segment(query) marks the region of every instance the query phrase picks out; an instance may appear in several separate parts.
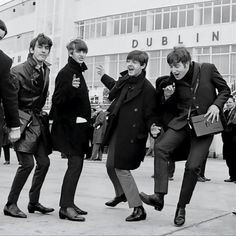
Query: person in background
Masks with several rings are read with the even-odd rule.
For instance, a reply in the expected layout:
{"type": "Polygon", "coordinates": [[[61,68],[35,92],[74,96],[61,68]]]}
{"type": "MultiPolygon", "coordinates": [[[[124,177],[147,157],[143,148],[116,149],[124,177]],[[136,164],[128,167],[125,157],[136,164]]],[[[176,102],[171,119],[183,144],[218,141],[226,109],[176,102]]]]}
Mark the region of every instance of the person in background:
{"type": "Polygon", "coordinates": [[[226,161],[226,164],[228,168],[229,174],[229,179],[226,179],[223,181],[228,182],[232,182],[236,183],[236,153],[236,111],[235,100],[233,96],[231,95],[227,101],[225,105],[226,107],[226,111],[225,109],[224,114],[226,118],[227,124],[226,129],[222,132],[223,148],[223,157],[226,161]]]}
{"type": "Polygon", "coordinates": [[[167,61],[170,67],[170,77],[173,83],[164,87],[164,95],[161,101],[165,104],[169,103],[173,105],[176,109],[174,117],[168,122],[168,128],[164,133],[162,138],[157,144],[155,148],[155,156],[156,162],[154,180],[155,183],[154,194],[150,195],[142,193],[140,195],[143,202],[154,207],[157,210],[162,211],[164,204],[164,197],[168,191],[168,161],[175,150],[187,139],[190,143],[190,150],[187,159],[179,198],[174,219],[175,226],[181,226],[185,223],[186,205],[189,204],[196,184],[201,165],[205,159],[214,135],[209,135],[197,137],[194,132],[190,127],[189,118],[196,115],[204,114],[208,121],[213,122],[219,119],[220,113],[223,109],[224,104],[227,100],[230,94],[230,89],[216,68],[213,64],[205,63],[200,64],[191,60],[190,52],[184,46],[174,47],[167,57],[167,61]]]}
{"type": "Polygon", "coordinates": [[[52,42],[50,38],[43,34],[40,34],[30,41],[29,52],[27,60],[23,63],[12,68],[12,73],[18,93],[18,99],[19,109],[26,113],[30,114],[32,119],[18,141],[13,144],[14,149],[21,163],[20,167],[17,170],[12,184],[7,203],[4,208],[4,214],[8,216],[21,218],[25,218],[28,216],[18,208],[17,203],[21,192],[34,166],[34,158],[37,163],[33,177],[32,184],[29,191],[28,213],[33,213],[37,211],[43,214],[53,212],[54,208],[47,208],[39,203],[40,192],[50,165],[50,161],[48,156],[51,152],[49,126],[49,121],[45,112],[41,111],[45,104],[47,96],[49,83],[49,65],[46,61],[52,46],[52,42]]]}
{"type": "MultiPolygon", "coordinates": [[[[13,142],[17,141],[20,137],[20,124],[18,110],[18,103],[17,90],[10,76],[10,69],[12,65],[12,61],[1,49],[0,52],[0,103],[4,106],[2,107],[1,105],[0,112],[0,147],[2,146],[4,130],[5,128],[5,123],[9,130],[9,139],[12,143],[13,142]]],[[[5,24],[1,19],[0,21],[0,40],[1,40],[6,36],[7,32],[7,28],[5,24]]]]}
{"type": "Polygon", "coordinates": [[[52,106],[50,114],[53,121],[51,130],[53,149],[63,153],[67,156],[68,166],[63,181],[61,190],[59,215],[60,219],[67,219],[73,221],[85,221],[85,219],[82,215],[88,214],[75,205],[74,199],[77,186],[83,168],[84,156],[87,151],[89,143],[89,138],[91,111],[88,89],[83,74],[87,67],[84,61],[88,50],[86,43],[80,39],[74,39],[67,44],[68,56],[68,62],[59,72],[55,81],[55,89],[52,98],[52,106]]]}
{"type": "Polygon", "coordinates": [[[138,168],[145,157],[146,147],[146,143],[148,136],[148,132],[151,131],[153,136],[157,136],[159,129],[152,130],[152,128],[156,122],[156,93],[154,88],[150,82],[146,79],[146,68],[148,61],[148,56],[146,52],[138,50],[129,52],[126,59],[127,70],[121,73],[121,77],[117,81],[105,74],[102,65],[97,68],[103,84],[110,90],[108,99],[112,102],[107,111],[109,112],[106,132],[104,138],[103,145],[108,144],[108,153],[106,166],[108,174],[115,190],[116,197],[104,204],[108,206],[113,207],[122,202],[128,201],[129,207],[133,208],[133,212],[125,220],[129,222],[146,220],[146,212],[142,204],[137,186],[133,177],[130,171],[138,168]]]}
{"type": "Polygon", "coordinates": [[[102,144],[106,128],[107,124],[107,119],[106,121],[107,113],[108,112],[103,111],[101,106],[98,106],[97,109],[97,114],[96,119],[94,125],[93,141],[93,145],[92,154],[90,160],[101,161],[102,161],[102,157],[103,153],[102,144]]]}
{"type": "Polygon", "coordinates": [[[96,108],[91,108],[91,114],[89,133],[89,146],[84,159],[86,160],[90,160],[91,158],[93,146],[93,137],[94,129],[94,125],[97,115],[97,113],[96,108]]]}

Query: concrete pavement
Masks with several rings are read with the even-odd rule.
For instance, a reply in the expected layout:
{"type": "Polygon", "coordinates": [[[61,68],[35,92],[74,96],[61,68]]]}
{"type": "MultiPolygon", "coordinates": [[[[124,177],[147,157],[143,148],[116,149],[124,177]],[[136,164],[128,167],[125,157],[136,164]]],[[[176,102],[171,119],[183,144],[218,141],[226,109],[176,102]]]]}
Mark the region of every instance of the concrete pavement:
{"type": "MultiPolygon", "coordinates": [[[[231,214],[232,210],[236,211],[236,184],[232,183],[226,183],[222,180],[228,178],[227,169],[225,163],[222,159],[208,159],[206,170],[206,177],[213,179],[209,182],[201,183],[197,184],[191,203],[186,209],[186,222],[184,226],[179,228],[175,227],[173,223],[174,216],[183,174],[184,162],[177,162],[174,180],[169,183],[169,193],[165,199],[165,207],[161,212],[155,211],[151,206],[144,206],[147,212],[147,220],[138,222],[126,222],[125,218],[131,214],[132,210],[128,208],[127,203],[123,203],[114,208],[105,207],[104,203],[114,197],[114,191],[106,173],[105,164],[106,155],[101,162],[85,161],[83,170],[76,194],[75,202],[81,208],[89,212],[85,222],[73,222],[66,220],[60,220],[58,216],[58,205],[62,180],[66,169],[67,160],[61,159],[59,153],[54,152],[51,156],[51,165],[42,190],[40,201],[43,205],[56,208],[54,213],[48,215],[36,214],[30,214],[27,212],[28,194],[32,178],[31,174],[20,196],[18,206],[28,215],[28,219],[21,219],[4,216],[2,209],[4,207],[16,169],[18,166],[15,154],[12,151],[11,163],[8,167],[3,165],[3,157],[0,161],[0,235],[118,235],[148,235],[221,235],[236,235],[236,216],[231,214]]],[[[153,173],[153,158],[147,157],[138,170],[133,171],[139,190],[148,193],[153,193],[153,179],[150,177],[153,173]]]]}

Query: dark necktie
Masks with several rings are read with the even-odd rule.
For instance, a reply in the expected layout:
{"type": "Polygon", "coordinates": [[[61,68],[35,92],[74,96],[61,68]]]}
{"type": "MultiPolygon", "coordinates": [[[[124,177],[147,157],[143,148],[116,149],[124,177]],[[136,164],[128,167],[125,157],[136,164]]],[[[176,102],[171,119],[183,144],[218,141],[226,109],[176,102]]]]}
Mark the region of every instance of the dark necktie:
{"type": "Polygon", "coordinates": [[[41,66],[39,70],[40,71],[39,75],[36,79],[36,85],[38,88],[42,88],[44,83],[44,74],[43,69],[41,66]]]}

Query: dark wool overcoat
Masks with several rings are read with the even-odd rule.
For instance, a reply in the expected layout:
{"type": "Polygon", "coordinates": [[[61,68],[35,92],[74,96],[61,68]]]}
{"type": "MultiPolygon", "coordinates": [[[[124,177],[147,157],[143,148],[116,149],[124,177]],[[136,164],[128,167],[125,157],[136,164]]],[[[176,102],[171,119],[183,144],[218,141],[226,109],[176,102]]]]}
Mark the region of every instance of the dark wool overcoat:
{"type": "MultiPolygon", "coordinates": [[[[146,150],[146,143],[149,131],[152,124],[156,122],[156,93],[154,88],[150,82],[146,79],[144,73],[142,73],[142,78],[138,78],[136,83],[131,85],[131,88],[123,102],[120,107],[119,111],[117,115],[116,122],[111,131],[110,129],[111,134],[105,134],[111,137],[115,130],[116,140],[114,144],[114,167],[119,169],[123,169],[130,170],[138,168],[140,164],[144,159],[146,150]]],[[[127,71],[121,74],[124,77],[121,77],[116,81],[107,75],[104,75],[101,80],[108,89],[112,89],[123,80],[126,75],[127,77],[127,71]]],[[[119,92],[114,99],[110,107],[109,112],[112,113],[115,106],[119,98],[120,94],[119,92]]],[[[108,121],[108,127],[109,125],[109,119],[108,121]]]]}
{"type": "Polygon", "coordinates": [[[61,69],[56,78],[55,85],[55,89],[54,93],[52,97],[52,107],[50,112],[50,116],[53,120],[52,128],[51,133],[52,137],[53,149],[59,151],[68,155],[74,155],[83,156],[87,152],[89,141],[89,124],[91,116],[91,110],[89,97],[88,90],[83,74],[82,74],[87,68],[85,64],[79,65],[72,57],[68,57],[68,62],[65,67],[61,69]],[[72,86],[73,75],[80,78],[80,86],[76,88],[72,86]],[[80,124],[78,120],[83,117],[87,122],[81,123],[80,124]]]}
{"type": "Polygon", "coordinates": [[[12,64],[12,60],[2,51],[0,49],[0,103],[2,102],[4,109],[5,110],[0,109],[0,147],[2,142],[3,128],[4,123],[6,122],[7,126],[10,127],[19,127],[20,123],[19,124],[18,109],[17,91],[15,86],[10,77],[10,69],[12,64]],[[4,119],[4,112],[6,112],[5,113],[5,122],[4,119]]]}

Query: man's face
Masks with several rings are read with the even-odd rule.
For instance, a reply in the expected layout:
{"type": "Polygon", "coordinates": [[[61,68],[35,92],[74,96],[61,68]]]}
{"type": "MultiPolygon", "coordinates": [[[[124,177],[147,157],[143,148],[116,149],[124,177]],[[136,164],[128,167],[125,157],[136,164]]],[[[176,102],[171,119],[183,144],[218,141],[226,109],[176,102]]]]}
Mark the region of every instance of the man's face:
{"type": "Polygon", "coordinates": [[[135,76],[135,77],[139,75],[140,73],[141,75],[142,69],[144,69],[145,65],[146,64],[142,65],[141,65],[139,61],[133,60],[127,60],[126,63],[128,71],[128,75],[131,76],[135,76]]]}
{"type": "Polygon", "coordinates": [[[86,52],[81,50],[79,51],[78,51],[74,49],[72,55],[71,53],[71,57],[78,63],[81,64],[83,63],[85,59],[87,54],[86,52]]]}
{"type": "Polygon", "coordinates": [[[232,98],[229,98],[226,103],[226,106],[227,110],[232,110],[230,109],[234,108],[235,104],[232,98]]]}
{"type": "Polygon", "coordinates": [[[0,30],[0,40],[4,38],[5,34],[5,31],[1,29],[0,30]]]}
{"type": "Polygon", "coordinates": [[[181,63],[183,62],[178,62],[180,63],[176,63],[175,65],[170,65],[170,70],[176,79],[177,80],[181,80],[186,74],[188,72],[190,63],[188,62],[185,64],[181,63]]]}
{"type": "Polygon", "coordinates": [[[34,49],[31,48],[30,51],[33,55],[33,57],[37,62],[41,63],[45,61],[46,61],[47,58],[50,52],[50,50],[49,45],[45,44],[41,45],[38,44],[38,40],[35,45],[34,49]]]}

